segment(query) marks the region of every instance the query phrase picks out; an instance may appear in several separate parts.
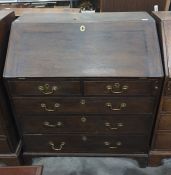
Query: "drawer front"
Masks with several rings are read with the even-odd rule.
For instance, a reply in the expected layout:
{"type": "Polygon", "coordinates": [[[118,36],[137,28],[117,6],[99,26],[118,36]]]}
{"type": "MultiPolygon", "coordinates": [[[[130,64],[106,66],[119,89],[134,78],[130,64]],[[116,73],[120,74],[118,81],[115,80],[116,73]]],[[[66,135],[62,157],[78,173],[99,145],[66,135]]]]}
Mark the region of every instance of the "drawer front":
{"type": "Polygon", "coordinates": [[[113,134],[124,133],[145,134],[143,133],[149,134],[151,129],[152,123],[152,117],[150,116],[144,116],[140,117],[134,116],[47,116],[24,116],[19,118],[20,124],[21,128],[22,126],[22,131],[27,134],[45,134],[66,133],[91,132],[96,133],[106,133],[113,134]]]}
{"type": "Polygon", "coordinates": [[[36,95],[41,96],[65,96],[78,95],[78,97],[81,93],[80,86],[80,82],[78,81],[8,81],[9,90],[13,96],[32,96],[36,95]]]}
{"type": "Polygon", "coordinates": [[[171,132],[169,133],[160,133],[156,135],[155,149],[164,150],[171,150],[171,132]]]}
{"type": "Polygon", "coordinates": [[[108,136],[110,135],[104,136],[99,136],[93,135],[95,136],[83,135],[25,135],[24,138],[24,151],[29,152],[34,152],[41,153],[39,152],[56,153],[146,153],[148,148],[148,141],[147,137],[143,136],[108,136]]]}
{"type": "Polygon", "coordinates": [[[149,114],[153,113],[154,108],[155,104],[153,98],[149,98],[139,97],[138,99],[133,97],[127,98],[86,98],[82,99],[78,98],[38,98],[34,97],[36,98],[14,98],[14,103],[17,114],[26,115],[30,114],[31,115],[38,114],[42,115],[43,114],[58,114],[62,113],[71,114],[83,113],[92,114],[96,113],[99,114],[106,114],[104,113],[113,114],[122,114],[124,113],[129,114],[127,113],[134,114],[149,113],[149,114]]]}
{"type": "Polygon", "coordinates": [[[171,113],[171,98],[164,98],[162,108],[163,113],[164,112],[171,113]]]}
{"type": "Polygon", "coordinates": [[[124,95],[128,95],[132,96],[137,95],[149,96],[153,96],[157,94],[159,91],[159,86],[158,81],[130,81],[122,80],[124,81],[118,80],[120,81],[85,81],[84,85],[84,89],[85,95],[98,95],[98,96],[102,95],[109,96],[124,95]]]}
{"type": "Polygon", "coordinates": [[[171,113],[170,115],[168,114],[162,114],[164,115],[160,115],[160,119],[159,123],[158,130],[170,130],[171,132],[171,113]]]}
{"type": "Polygon", "coordinates": [[[4,137],[0,137],[0,154],[4,154],[11,153],[8,143],[7,139],[4,137]]]}

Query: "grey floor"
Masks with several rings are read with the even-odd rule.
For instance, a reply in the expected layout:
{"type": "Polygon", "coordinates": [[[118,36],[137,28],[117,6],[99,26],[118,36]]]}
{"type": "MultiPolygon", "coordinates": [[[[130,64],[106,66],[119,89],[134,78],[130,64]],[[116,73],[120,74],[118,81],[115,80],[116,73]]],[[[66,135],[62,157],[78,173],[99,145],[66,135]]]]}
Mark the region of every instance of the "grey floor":
{"type": "Polygon", "coordinates": [[[74,157],[72,158],[65,158],[58,157],[56,158],[37,158],[33,160],[33,164],[36,165],[42,165],[44,166],[43,175],[171,175],[171,160],[165,160],[163,165],[158,167],[153,168],[149,167],[145,168],[139,168],[139,167],[136,161],[128,159],[114,158],[83,158],[85,157],[79,158],[74,157]]]}

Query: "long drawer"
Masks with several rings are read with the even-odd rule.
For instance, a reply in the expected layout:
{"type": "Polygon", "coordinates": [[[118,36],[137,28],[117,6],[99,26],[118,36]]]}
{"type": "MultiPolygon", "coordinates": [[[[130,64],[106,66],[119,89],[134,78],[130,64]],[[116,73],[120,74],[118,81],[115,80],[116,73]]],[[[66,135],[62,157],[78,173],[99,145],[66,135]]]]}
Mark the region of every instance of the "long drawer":
{"type": "Polygon", "coordinates": [[[8,86],[10,91],[13,96],[74,96],[80,96],[81,94],[81,86],[79,81],[62,81],[58,80],[44,81],[25,81],[18,80],[14,81],[8,81],[8,86]]]}
{"type": "Polygon", "coordinates": [[[11,153],[11,151],[6,137],[0,137],[0,154],[4,154],[11,153]]]}
{"type": "Polygon", "coordinates": [[[27,152],[33,152],[42,153],[40,152],[49,153],[130,153],[146,153],[148,149],[148,140],[146,136],[137,135],[135,136],[117,136],[109,135],[105,136],[87,135],[63,135],[59,134],[61,135],[24,135],[24,151],[27,152]]]}
{"type": "Polygon", "coordinates": [[[20,123],[20,127],[22,128],[22,132],[28,134],[39,134],[72,133],[77,133],[81,132],[92,133],[101,133],[112,134],[127,133],[142,134],[149,133],[151,129],[152,123],[152,116],[142,115],[143,116],[130,115],[124,116],[126,115],[108,116],[81,116],[77,115],[79,116],[23,116],[17,119],[20,123]]]}
{"type": "Polygon", "coordinates": [[[31,114],[29,115],[46,114],[59,114],[63,113],[70,114],[84,113],[89,114],[125,114],[123,113],[130,114],[148,114],[152,114],[154,110],[155,104],[154,98],[141,97],[137,98],[133,97],[123,98],[116,97],[110,98],[70,98],[57,98],[53,97],[49,98],[43,98],[38,97],[32,98],[31,97],[23,98],[18,97],[13,99],[14,104],[17,114],[26,115],[31,114]]]}

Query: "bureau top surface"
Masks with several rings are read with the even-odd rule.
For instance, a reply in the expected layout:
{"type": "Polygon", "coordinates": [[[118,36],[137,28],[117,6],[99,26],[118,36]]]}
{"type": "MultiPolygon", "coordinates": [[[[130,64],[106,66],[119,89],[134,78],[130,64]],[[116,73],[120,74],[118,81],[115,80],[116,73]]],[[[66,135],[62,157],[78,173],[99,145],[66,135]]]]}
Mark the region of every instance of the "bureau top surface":
{"type": "Polygon", "coordinates": [[[158,26],[160,26],[159,30],[160,34],[159,36],[161,37],[161,44],[163,51],[163,56],[165,68],[165,72],[167,77],[171,78],[171,13],[170,11],[168,12],[153,12],[153,13],[157,20],[159,24],[158,26]]]}
{"type": "Polygon", "coordinates": [[[159,18],[157,19],[164,20],[171,20],[171,11],[160,11],[158,12],[153,12],[153,14],[157,17],[159,18]]]}
{"type": "Polygon", "coordinates": [[[46,14],[24,15],[13,23],[4,73],[4,77],[10,78],[21,77],[159,77],[163,76],[163,73],[157,34],[154,20],[146,13],[141,12],[132,13],[126,12],[128,13],[116,13],[82,14],[46,14]]]}
{"type": "Polygon", "coordinates": [[[9,10],[0,10],[0,21],[7,17],[9,14],[13,13],[13,11],[9,10]]]}

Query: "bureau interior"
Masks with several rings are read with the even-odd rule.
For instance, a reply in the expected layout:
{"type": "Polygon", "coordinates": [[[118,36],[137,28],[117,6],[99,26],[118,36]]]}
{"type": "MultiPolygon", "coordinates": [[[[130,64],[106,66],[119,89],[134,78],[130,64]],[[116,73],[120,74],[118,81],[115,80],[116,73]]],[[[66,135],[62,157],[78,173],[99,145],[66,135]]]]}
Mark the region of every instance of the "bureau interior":
{"type": "Polygon", "coordinates": [[[52,155],[72,155],[101,156],[110,155],[134,157],[147,159],[150,144],[151,133],[155,117],[159,99],[163,77],[163,72],[160,53],[155,21],[147,13],[141,12],[128,12],[124,13],[80,14],[44,14],[24,15],[18,18],[13,24],[11,32],[4,72],[4,78],[6,86],[18,127],[24,143],[23,148],[25,157],[52,155]]]}

